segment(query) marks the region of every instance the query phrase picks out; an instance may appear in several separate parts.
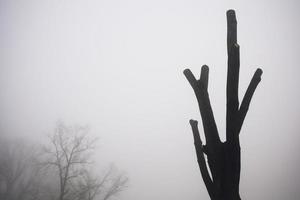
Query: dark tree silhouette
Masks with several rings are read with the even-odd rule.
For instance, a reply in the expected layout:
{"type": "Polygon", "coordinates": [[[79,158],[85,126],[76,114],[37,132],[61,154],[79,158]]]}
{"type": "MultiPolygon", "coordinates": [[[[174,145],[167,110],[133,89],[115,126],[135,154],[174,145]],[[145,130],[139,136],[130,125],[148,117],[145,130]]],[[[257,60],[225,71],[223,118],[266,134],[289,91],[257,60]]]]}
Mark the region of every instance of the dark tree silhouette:
{"type": "Polygon", "coordinates": [[[239,190],[240,172],[240,160],[241,162],[239,135],[242,125],[248,110],[251,99],[257,86],[261,79],[262,69],[257,69],[253,76],[240,105],[239,106],[238,94],[239,72],[239,46],[237,43],[237,22],[234,10],[227,10],[227,42],[228,60],[227,83],[227,102],[226,125],[226,142],[220,140],[211,105],[207,89],[208,83],[208,75],[209,69],[207,65],[202,66],[200,78],[198,81],[189,69],[184,69],[184,74],[195,92],[199,107],[207,145],[203,145],[198,130],[198,122],[195,120],[190,120],[190,124],[192,128],[197,158],[201,174],[209,195],[212,200],[240,200],[239,190]],[[205,155],[207,156],[208,164],[211,173],[210,177],[205,159],[205,155]]]}

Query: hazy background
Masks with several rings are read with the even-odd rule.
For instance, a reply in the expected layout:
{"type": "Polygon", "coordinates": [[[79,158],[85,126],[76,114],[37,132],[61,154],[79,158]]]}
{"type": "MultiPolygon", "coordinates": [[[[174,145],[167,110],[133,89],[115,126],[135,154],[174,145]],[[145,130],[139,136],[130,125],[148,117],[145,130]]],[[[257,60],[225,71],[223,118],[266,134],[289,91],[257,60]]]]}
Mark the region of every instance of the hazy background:
{"type": "Polygon", "coordinates": [[[120,195],[119,200],[190,200],[209,199],[197,165],[191,132],[188,122],[189,118],[200,119],[196,99],[192,90],[181,72],[188,66],[195,74],[199,74],[201,65],[206,64],[210,66],[209,89],[212,104],[220,135],[224,138],[225,123],[226,46],[226,10],[232,8],[236,10],[238,23],[238,42],[241,48],[240,93],[241,98],[256,68],[261,67],[264,73],[253,99],[241,133],[242,159],[242,168],[240,190],[242,199],[298,200],[300,196],[299,149],[300,87],[300,30],[299,1],[247,1],[137,0],[1,0],[0,7],[0,126],[1,134],[38,141],[53,131],[56,120],[63,120],[68,124],[88,124],[91,128],[91,134],[100,138],[96,159],[104,165],[113,162],[121,169],[125,171],[130,179],[129,188],[120,195]]]}

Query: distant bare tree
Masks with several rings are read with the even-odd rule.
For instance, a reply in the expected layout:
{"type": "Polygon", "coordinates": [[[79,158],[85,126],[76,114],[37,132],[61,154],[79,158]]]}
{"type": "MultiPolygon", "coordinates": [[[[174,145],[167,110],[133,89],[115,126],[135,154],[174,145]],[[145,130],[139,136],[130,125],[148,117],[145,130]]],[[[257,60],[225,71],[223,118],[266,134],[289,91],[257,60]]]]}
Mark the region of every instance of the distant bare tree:
{"type": "Polygon", "coordinates": [[[119,174],[113,166],[111,166],[107,172],[105,172],[103,176],[91,176],[91,175],[88,170],[83,176],[82,179],[77,182],[75,187],[76,187],[75,191],[77,191],[76,195],[74,195],[73,199],[76,200],[92,200],[96,199],[101,200],[106,200],[113,196],[117,195],[127,187],[128,178],[123,174],[119,174]]]}
{"type": "Polygon", "coordinates": [[[206,145],[203,145],[200,137],[196,120],[190,120],[194,138],[194,142],[199,166],[202,177],[211,199],[214,200],[240,200],[239,188],[240,174],[240,147],[239,134],[250,104],[251,99],[257,86],[261,79],[262,72],[261,68],[256,70],[246,92],[241,104],[239,104],[238,94],[239,72],[239,46],[237,43],[237,23],[235,13],[232,9],[227,12],[227,42],[228,60],[227,83],[227,103],[226,126],[226,141],[221,143],[211,106],[207,89],[208,87],[208,66],[204,65],[201,71],[200,79],[198,81],[189,69],[185,69],[184,73],[195,93],[200,110],[206,141],[206,145]],[[211,177],[208,171],[205,159],[206,154],[211,175],[211,177]]]}
{"type": "Polygon", "coordinates": [[[58,200],[70,200],[68,199],[77,200],[88,200],[99,199],[100,195],[106,194],[106,199],[118,193],[122,188],[126,187],[127,177],[125,181],[121,181],[117,178],[113,178],[110,172],[108,173],[101,179],[95,175],[91,175],[90,166],[91,162],[90,157],[95,148],[95,143],[96,139],[91,140],[87,137],[88,129],[87,127],[81,127],[77,126],[67,127],[62,122],[58,123],[53,135],[49,136],[50,145],[44,147],[45,159],[43,164],[46,168],[50,167],[55,170],[54,172],[58,179],[59,185],[59,193],[58,200]],[[109,186],[109,180],[114,183],[109,186]]]}
{"type": "Polygon", "coordinates": [[[44,147],[44,151],[46,155],[46,161],[43,162],[44,165],[48,167],[52,166],[56,170],[57,176],[59,180],[59,200],[67,199],[70,194],[71,190],[70,184],[73,179],[78,179],[83,174],[84,165],[88,164],[88,160],[90,152],[94,147],[94,141],[91,141],[86,138],[86,133],[87,129],[82,127],[67,127],[62,123],[58,123],[56,128],[54,134],[49,137],[50,142],[50,146],[44,147]]]}
{"type": "Polygon", "coordinates": [[[38,183],[40,179],[38,174],[39,172],[37,164],[36,166],[35,158],[37,155],[34,147],[26,145],[23,141],[12,140],[5,138],[1,138],[0,151],[0,200],[33,200],[37,198],[41,189],[38,183]]]}
{"type": "Polygon", "coordinates": [[[108,172],[106,173],[105,177],[108,177],[102,180],[106,182],[106,185],[103,185],[102,191],[101,200],[107,200],[114,196],[118,195],[121,192],[127,187],[128,177],[127,177],[123,174],[122,173],[120,174],[116,172],[113,166],[112,166],[108,172]],[[110,177],[112,178],[109,178],[110,177]]]}

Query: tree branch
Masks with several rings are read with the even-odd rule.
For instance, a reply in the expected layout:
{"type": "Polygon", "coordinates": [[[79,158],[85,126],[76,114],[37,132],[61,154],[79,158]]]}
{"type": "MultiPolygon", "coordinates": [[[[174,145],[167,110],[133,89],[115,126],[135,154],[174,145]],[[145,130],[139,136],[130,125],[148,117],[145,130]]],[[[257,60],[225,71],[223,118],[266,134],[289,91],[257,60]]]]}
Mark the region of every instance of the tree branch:
{"type": "Polygon", "coordinates": [[[227,96],[226,101],[227,99],[226,120],[226,140],[231,142],[236,134],[234,133],[235,129],[235,125],[234,123],[238,111],[239,103],[238,95],[239,75],[239,69],[240,65],[239,56],[239,46],[237,43],[237,22],[234,10],[228,10],[227,13],[227,43],[228,59],[227,82],[227,86],[226,90],[227,96]]]}
{"type": "Polygon", "coordinates": [[[237,127],[237,133],[239,133],[241,129],[242,125],[246,115],[249,108],[250,103],[253,95],[257,86],[261,80],[261,76],[263,72],[259,67],[254,74],[246,91],[245,95],[243,99],[238,113],[239,117],[238,119],[239,119],[237,127]]]}
{"type": "Polygon", "coordinates": [[[194,142],[195,147],[196,151],[197,159],[201,174],[206,187],[210,197],[213,198],[214,193],[213,184],[210,176],[209,175],[205,159],[204,154],[202,150],[202,143],[198,129],[198,121],[194,120],[190,120],[190,124],[193,132],[194,142]]]}
{"type": "Polygon", "coordinates": [[[198,103],[202,120],[206,140],[206,144],[210,146],[220,142],[216,124],[214,118],[213,113],[210,102],[209,97],[207,90],[208,80],[208,74],[209,70],[208,66],[204,65],[201,71],[200,80],[196,80],[194,76],[190,70],[185,68],[184,73],[184,74],[192,87],[195,93],[198,103]]]}

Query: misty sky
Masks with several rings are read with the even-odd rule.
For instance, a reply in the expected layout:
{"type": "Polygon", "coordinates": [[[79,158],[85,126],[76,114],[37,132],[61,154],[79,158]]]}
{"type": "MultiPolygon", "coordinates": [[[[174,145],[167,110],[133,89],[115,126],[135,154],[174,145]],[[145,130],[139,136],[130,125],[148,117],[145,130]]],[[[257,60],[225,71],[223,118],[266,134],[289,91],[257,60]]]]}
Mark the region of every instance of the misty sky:
{"type": "MultiPolygon", "coordinates": [[[[264,74],[252,100],[248,114],[241,132],[242,164],[240,191],[242,199],[298,200],[300,196],[300,156],[299,152],[300,130],[300,88],[300,18],[299,14],[300,4],[297,0],[247,1],[159,0],[0,0],[0,126],[1,134],[38,141],[53,130],[57,120],[62,120],[69,124],[88,124],[91,128],[91,134],[99,139],[99,148],[95,159],[104,166],[112,161],[130,177],[129,188],[119,196],[119,200],[190,200],[209,199],[199,171],[194,150],[192,134],[188,122],[191,117],[200,121],[200,116],[195,96],[182,71],[188,67],[196,74],[200,74],[200,68],[204,63],[210,67],[209,90],[212,105],[221,137],[225,136],[226,53],[226,10],[232,8],[236,10],[238,25],[238,41],[241,53],[240,100],[256,68],[263,68],[264,74]]],[[[202,128],[199,123],[201,135],[204,140],[202,128]]]]}

